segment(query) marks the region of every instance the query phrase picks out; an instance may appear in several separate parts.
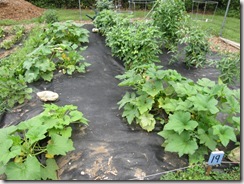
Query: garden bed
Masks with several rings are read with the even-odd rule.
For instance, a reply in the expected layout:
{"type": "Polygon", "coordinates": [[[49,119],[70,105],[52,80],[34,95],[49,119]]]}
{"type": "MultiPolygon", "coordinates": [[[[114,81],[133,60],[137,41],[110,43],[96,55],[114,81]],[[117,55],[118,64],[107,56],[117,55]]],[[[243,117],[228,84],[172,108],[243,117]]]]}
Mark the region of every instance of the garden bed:
{"type": "MultiPolygon", "coordinates": [[[[74,143],[75,150],[57,159],[58,164],[60,168],[58,172],[59,179],[64,180],[149,180],[159,180],[162,172],[184,167],[188,165],[188,161],[187,157],[183,157],[179,158],[177,154],[164,151],[163,147],[161,147],[162,139],[156,132],[147,133],[137,126],[131,126],[125,123],[124,119],[121,117],[122,111],[118,109],[117,103],[128,89],[117,85],[121,82],[114,77],[125,72],[121,61],[111,56],[110,48],[106,47],[104,37],[91,31],[94,26],[91,24],[84,25],[90,32],[88,47],[82,54],[91,65],[86,74],[74,74],[71,76],[64,75],[59,72],[55,73],[54,78],[51,83],[43,82],[35,82],[30,85],[34,91],[32,100],[20,106],[15,108],[10,112],[6,114],[1,122],[1,127],[17,124],[38,114],[43,111],[43,103],[37,98],[36,93],[45,90],[50,90],[59,94],[59,100],[54,104],[61,105],[72,104],[78,106],[78,109],[83,112],[85,117],[89,120],[89,126],[73,126],[73,130],[72,139],[74,143]]],[[[165,69],[175,69],[184,76],[196,80],[199,78],[206,77],[216,82],[219,73],[214,67],[207,67],[200,69],[188,69],[183,62],[178,62],[172,65],[167,64],[171,56],[165,50],[160,56],[161,63],[165,69]]],[[[213,53],[210,57],[217,57],[213,53]]],[[[233,88],[239,88],[238,84],[233,88]]]]}

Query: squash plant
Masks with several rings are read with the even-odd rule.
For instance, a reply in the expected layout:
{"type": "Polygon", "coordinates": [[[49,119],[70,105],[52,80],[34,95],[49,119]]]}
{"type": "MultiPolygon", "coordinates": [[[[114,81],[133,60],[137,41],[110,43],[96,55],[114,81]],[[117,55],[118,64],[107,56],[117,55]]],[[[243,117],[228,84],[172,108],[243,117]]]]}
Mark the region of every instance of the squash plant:
{"type": "Polygon", "coordinates": [[[20,76],[15,76],[13,71],[10,71],[9,68],[5,67],[0,67],[0,116],[7,110],[8,110],[14,107],[14,105],[19,104],[21,104],[25,102],[25,100],[31,99],[32,88],[28,88],[27,84],[26,84],[23,76],[19,75],[20,76]]]}
{"type": "Polygon", "coordinates": [[[199,79],[196,83],[189,79],[183,77],[174,70],[161,70],[159,66],[151,65],[140,66],[126,72],[122,75],[116,77],[122,80],[119,86],[131,86],[136,92],[127,92],[124,96],[118,103],[120,108],[124,109],[122,116],[126,118],[127,122],[130,124],[134,122],[140,125],[141,127],[149,132],[155,129],[155,124],[162,123],[162,129],[158,134],[164,138],[164,142],[162,145],[166,151],[177,152],[180,157],[185,154],[189,156],[190,162],[197,162],[202,160],[209,150],[215,150],[217,146],[222,146],[226,147],[230,141],[237,142],[236,137],[240,132],[240,90],[232,90],[220,81],[217,83],[206,78],[199,79]],[[227,117],[223,119],[219,118],[221,116],[227,117]]]}
{"type": "Polygon", "coordinates": [[[70,75],[74,72],[77,71],[81,73],[84,73],[87,66],[91,65],[83,61],[84,59],[77,50],[83,51],[86,47],[82,48],[80,44],[89,42],[88,37],[88,30],[82,28],[77,24],[71,21],[67,21],[62,23],[58,22],[52,23],[54,24],[49,24],[47,29],[44,30],[40,36],[43,40],[43,42],[35,48],[32,52],[28,54],[28,58],[23,62],[23,67],[25,70],[25,78],[28,83],[42,79],[46,81],[51,81],[53,77],[53,72],[57,69],[61,69],[65,73],[70,75]]]}
{"type": "Polygon", "coordinates": [[[74,150],[73,143],[71,139],[72,132],[71,123],[80,123],[84,125],[88,125],[88,120],[83,117],[83,113],[77,110],[77,107],[72,105],[58,106],[54,104],[44,104],[44,111],[40,114],[28,120],[21,122],[15,126],[11,126],[0,129],[0,146],[1,150],[0,155],[0,174],[5,174],[8,180],[45,180],[50,179],[54,180],[58,179],[56,172],[59,168],[54,158],[59,155],[65,155],[70,151],[74,150]]]}

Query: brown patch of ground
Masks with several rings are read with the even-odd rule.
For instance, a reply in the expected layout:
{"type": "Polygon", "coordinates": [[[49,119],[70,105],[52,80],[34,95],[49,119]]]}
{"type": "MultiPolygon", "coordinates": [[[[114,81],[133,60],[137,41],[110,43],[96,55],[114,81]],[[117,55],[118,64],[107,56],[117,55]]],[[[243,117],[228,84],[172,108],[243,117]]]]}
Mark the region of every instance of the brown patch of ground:
{"type": "Polygon", "coordinates": [[[240,52],[240,49],[236,48],[237,47],[230,45],[232,44],[227,43],[220,38],[221,37],[214,36],[210,38],[209,41],[211,50],[217,52],[225,52],[236,53],[240,52]]]}
{"type": "Polygon", "coordinates": [[[44,9],[37,7],[30,3],[24,0],[0,0],[0,20],[4,19],[19,20],[23,20],[30,19],[41,16],[45,9],[44,9]]]}

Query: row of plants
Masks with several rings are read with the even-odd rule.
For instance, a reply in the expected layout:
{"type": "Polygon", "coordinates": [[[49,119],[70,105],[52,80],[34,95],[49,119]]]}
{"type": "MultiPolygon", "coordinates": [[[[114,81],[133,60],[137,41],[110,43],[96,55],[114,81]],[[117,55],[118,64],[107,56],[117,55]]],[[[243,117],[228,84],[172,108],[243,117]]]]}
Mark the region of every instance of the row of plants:
{"type": "Polygon", "coordinates": [[[2,37],[2,42],[0,44],[0,49],[3,49],[8,50],[12,48],[13,48],[13,46],[19,42],[23,37],[25,33],[25,28],[22,26],[14,26],[13,28],[8,31],[3,29],[2,27],[0,30],[0,40],[2,37]],[[10,39],[5,39],[9,37],[10,37],[10,39]],[[11,36],[12,35],[14,36],[11,36]]]}
{"type": "MultiPolygon", "coordinates": [[[[84,61],[85,59],[80,53],[86,49],[83,43],[88,43],[89,39],[89,31],[72,21],[64,22],[53,22],[47,25],[35,27],[31,32],[21,48],[16,52],[5,58],[0,61],[0,118],[7,110],[11,110],[15,105],[23,103],[32,97],[32,89],[28,87],[28,84],[36,81],[41,80],[50,82],[53,78],[54,72],[61,72],[64,74],[72,75],[74,72],[85,73],[87,68],[90,64],[84,61]]],[[[84,125],[88,125],[88,120],[84,117],[82,112],[78,111],[76,106],[68,105],[62,107],[52,104],[46,104],[42,113],[28,120],[21,122],[17,125],[0,128],[0,175],[4,175],[9,180],[37,180],[58,179],[57,172],[59,168],[56,162],[55,158],[61,155],[65,155],[70,151],[74,150],[73,143],[71,139],[72,132],[71,123],[78,123],[84,125]]]]}
{"type": "Polygon", "coordinates": [[[54,72],[58,70],[71,75],[75,72],[85,73],[87,68],[90,64],[84,61],[85,59],[80,53],[87,48],[81,44],[88,42],[88,31],[72,21],[67,21],[63,23],[59,22],[48,24],[46,28],[42,27],[38,27],[34,29],[27,40],[25,41],[24,46],[15,53],[6,58],[2,59],[0,63],[0,84],[1,82],[0,89],[1,90],[0,97],[0,115],[6,110],[11,109],[14,105],[23,103],[25,99],[29,99],[32,91],[31,89],[27,87],[27,84],[38,80],[51,81],[53,77],[54,72]]]}
{"type": "Polygon", "coordinates": [[[57,174],[58,166],[55,159],[61,155],[65,155],[70,151],[74,150],[73,142],[71,138],[72,132],[71,124],[77,123],[80,125],[88,125],[88,120],[84,117],[82,112],[78,111],[76,106],[71,105],[59,106],[52,104],[44,104],[44,111],[40,114],[30,119],[21,122],[17,125],[8,126],[0,129],[0,175],[5,174],[7,180],[57,180],[58,178],[57,174]]]}
{"type": "Polygon", "coordinates": [[[184,155],[188,155],[190,163],[194,163],[204,161],[204,157],[210,152],[219,147],[226,147],[231,142],[238,143],[236,136],[240,134],[240,90],[231,90],[220,78],[217,83],[206,78],[202,78],[195,82],[182,76],[176,70],[163,70],[161,66],[154,65],[158,60],[158,56],[161,44],[162,43],[169,49],[176,53],[177,43],[182,41],[186,44],[184,48],[186,52],[185,61],[195,65],[199,61],[199,65],[206,60],[205,45],[206,41],[202,31],[187,25],[188,19],[183,8],[182,1],[171,1],[167,3],[159,4],[154,13],[152,23],[148,22],[147,23],[139,22],[135,23],[124,19],[121,22],[121,15],[116,14],[110,10],[102,10],[94,20],[94,24],[106,38],[106,44],[111,47],[112,54],[123,60],[126,69],[125,73],[116,77],[122,81],[118,86],[128,86],[132,88],[133,92],[127,92],[124,96],[118,103],[120,109],[123,108],[123,116],[129,124],[135,123],[148,132],[155,131],[156,125],[160,127],[158,135],[163,137],[164,141],[162,145],[166,151],[178,153],[179,157],[184,155]],[[167,18],[172,16],[172,11],[174,11],[177,19],[172,22],[167,18]],[[196,35],[190,34],[193,28],[195,31],[196,35]]]}

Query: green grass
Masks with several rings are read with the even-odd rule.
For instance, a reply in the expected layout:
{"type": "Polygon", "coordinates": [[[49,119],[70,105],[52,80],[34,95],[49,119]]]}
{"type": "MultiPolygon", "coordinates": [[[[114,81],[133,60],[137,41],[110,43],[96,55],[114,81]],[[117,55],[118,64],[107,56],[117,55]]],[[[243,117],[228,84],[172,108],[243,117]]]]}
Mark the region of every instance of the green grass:
{"type": "MultiPolygon", "coordinates": [[[[194,21],[211,35],[219,36],[224,18],[224,16],[216,15],[215,16],[209,15],[205,15],[204,20],[198,20],[196,19],[195,15],[190,14],[192,18],[192,21],[194,21]],[[207,19],[210,21],[207,21],[209,22],[203,21],[207,19]]],[[[79,20],[86,21],[90,20],[91,21],[92,20],[85,15],[90,15],[92,18],[95,14],[94,11],[89,9],[82,9],[80,14],[80,9],[55,9],[57,12],[60,21],[72,20],[79,21],[79,20]]],[[[224,28],[222,32],[222,37],[240,43],[240,19],[227,17],[224,28]]],[[[25,24],[38,22],[38,18],[33,18],[35,19],[19,21],[5,20],[0,20],[0,26],[6,25],[25,24]]],[[[141,10],[137,10],[132,13],[128,10],[122,10],[121,13],[128,14],[128,16],[132,16],[134,18],[145,18],[147,15],[149,11],[141,10]]],[[[146,18],[150,18],[150,15],[146,18]]],[[[197,17],[201,19],[201,16],[197,17]]]]}
{"type": "Polygon", "coordinates": [[[190,14],[192,18],[192,22],[193,20],[195,22],[211,35],[220,36],[236,42],[239,43],[240,43],[240,19],[228,17],[227,16],[225,24],[223,28],[223,29],[222,28],[222,25],[224,20],[224,16],[214,15],[216,16],[208,15],[203,16],[205,17],[198,15],[198,16],[190,14]],[[222,35],[220,35],[221,30],[221,28],[222,30],[222,35]],[[207,23],[206,20],[206,19],[208,19],[207,23]]]}
{"type": "Polygon", "coordinates": [[[240,166],[232,167],[233,168],[228,168],[221,170],[214,170],[214,169],[208,174],[210,175],[206,175],[206,170],[204,165],[196,165],[190,167],[185,170],[180,170],[176,172],[170,172],[166,174],[161,176],[160,180],[181,180],[179,181],[186,180],[195,180],[193,181],[202,180],[213,180],[230,181],[240,181],[241,177],[241,175],[240,166]]]}

